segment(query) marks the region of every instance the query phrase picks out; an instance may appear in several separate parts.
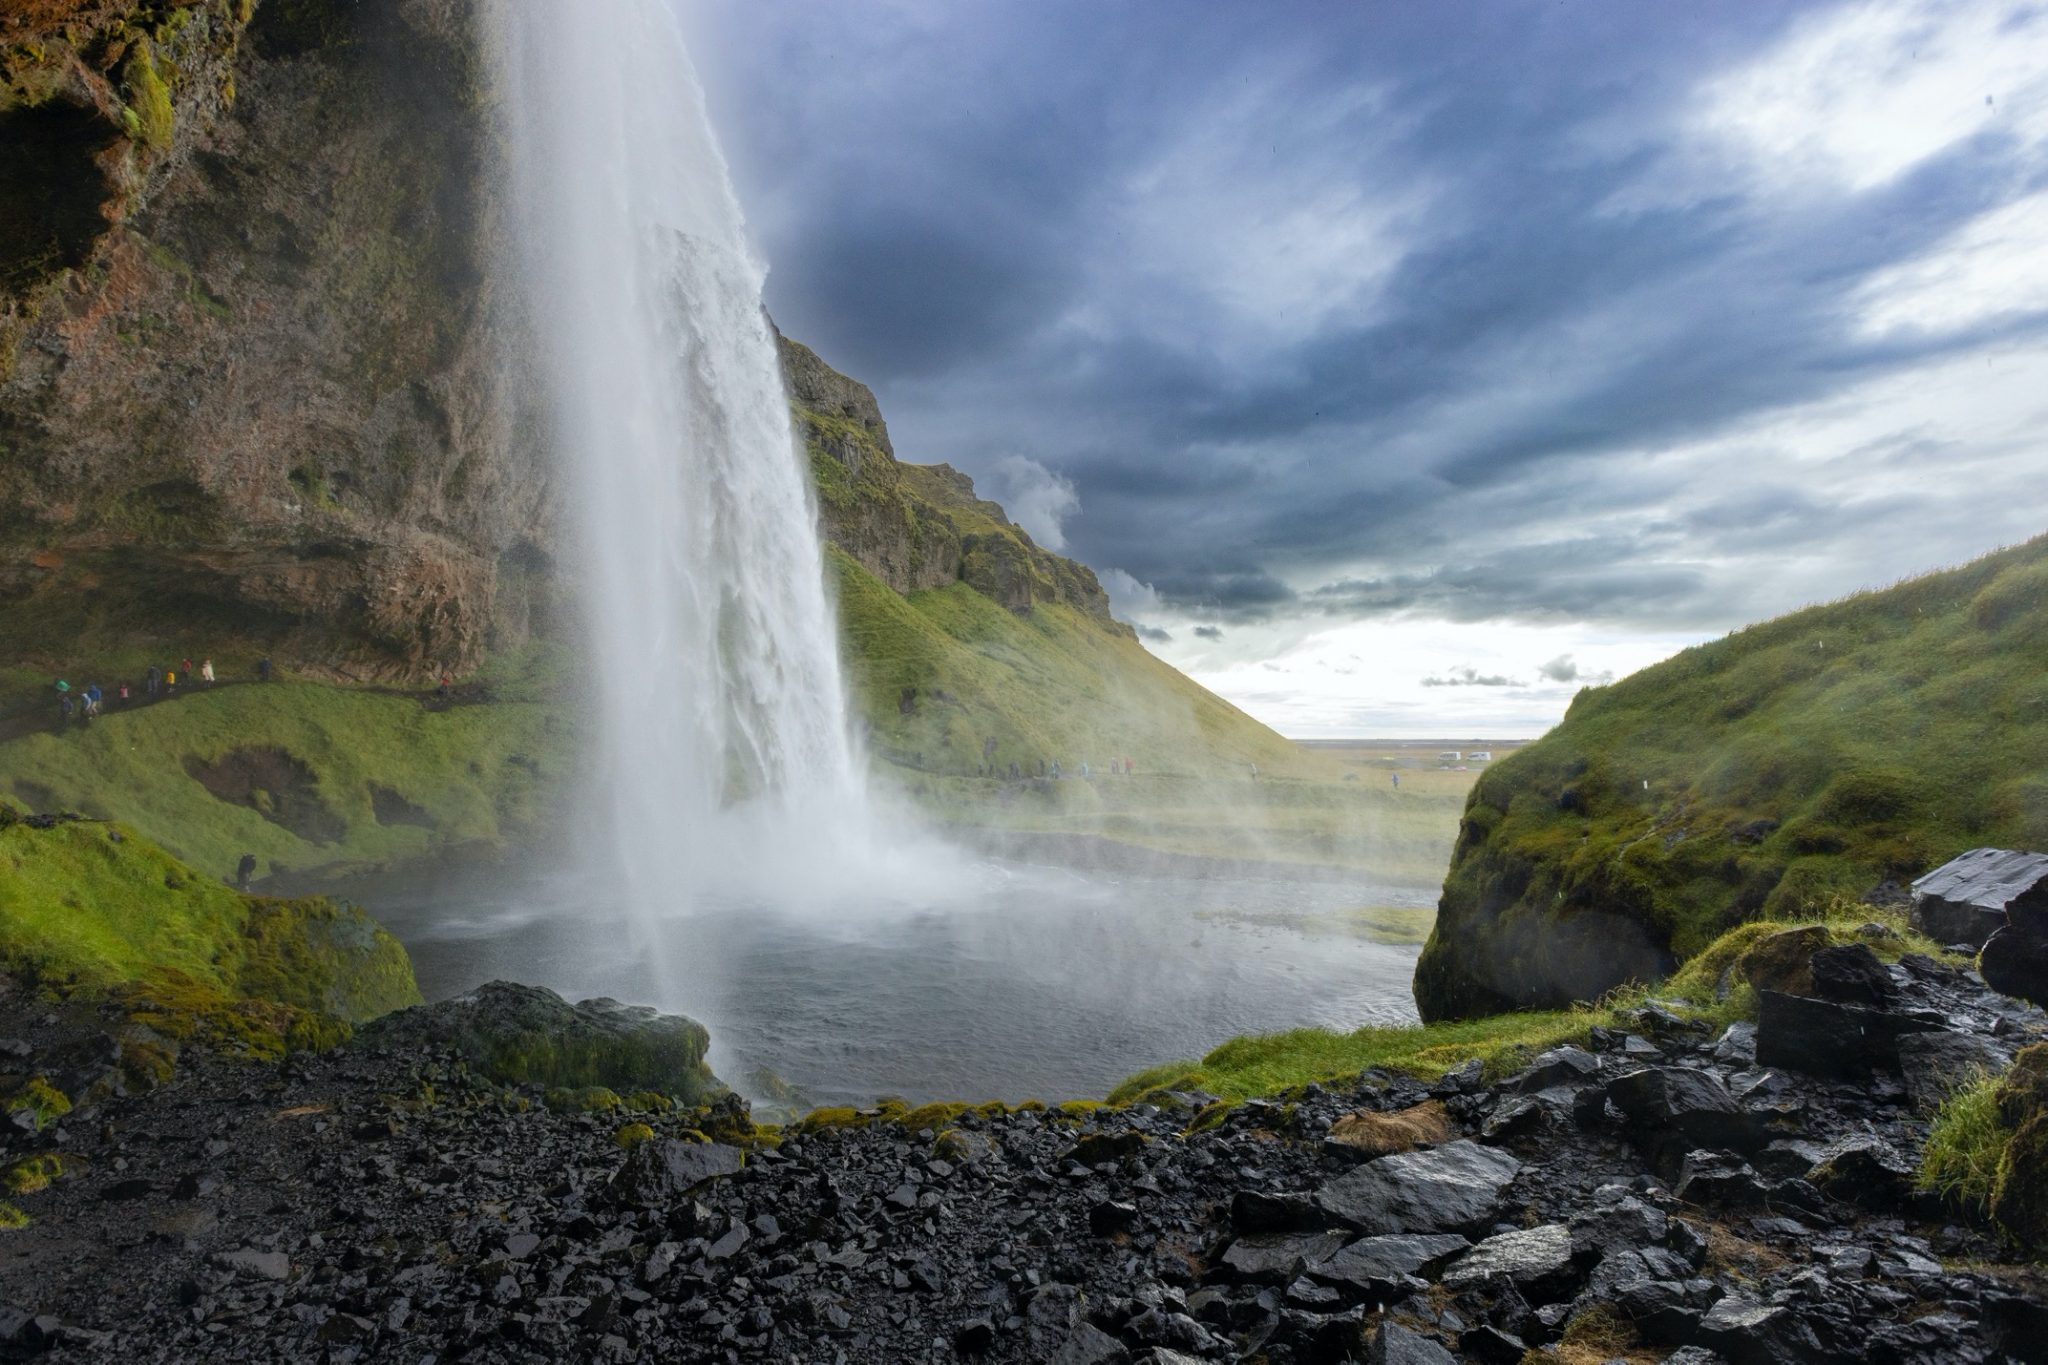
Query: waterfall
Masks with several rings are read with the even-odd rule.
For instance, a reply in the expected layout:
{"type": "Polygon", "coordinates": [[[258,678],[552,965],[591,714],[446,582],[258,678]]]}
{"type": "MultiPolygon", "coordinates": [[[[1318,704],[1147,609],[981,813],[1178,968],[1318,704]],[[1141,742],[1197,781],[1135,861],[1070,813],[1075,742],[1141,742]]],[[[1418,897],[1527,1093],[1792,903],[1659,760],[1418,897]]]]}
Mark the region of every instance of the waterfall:
{"type": "Polygon", "coordinates": [[[559,449],[582,536],[575,566],[590,627],[583,672],[596,756],[592,809],[622,903],[660,949],[659,927],[714,891],[763,885],[862,843],[863,787],[847,727],[844,689],[807,471],[793,433],[774,338],[761,304],[765,268],[753,252],[678,19],[668,0],[502,0],[492,8],[520,248],[518,278],[527,290],[559,449]]]}

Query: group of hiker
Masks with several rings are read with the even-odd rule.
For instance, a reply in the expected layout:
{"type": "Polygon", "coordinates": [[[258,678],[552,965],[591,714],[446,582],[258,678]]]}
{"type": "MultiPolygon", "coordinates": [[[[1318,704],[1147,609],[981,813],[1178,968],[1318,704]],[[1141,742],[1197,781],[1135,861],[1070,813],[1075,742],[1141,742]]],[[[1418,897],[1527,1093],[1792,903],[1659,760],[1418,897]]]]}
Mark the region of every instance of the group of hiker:
{"type": "MultiPolygon", "coordinates": [[[[1001,780],[1020,781],[1032,778],[1059,780],[1065,775],[1059,760],[1037,759],[1035,772],[1030,771],[1027,765],[1012,761],[1006,766],[993,760],[994,741],[990,740],[984,746],[984,762],[977,766],[976,776],[1001,780]]],[[[1134,774],[1135,769],[1131,759],[1119,756],[1110,758],[1107,771],[1112,775],[1129,776],[1134,774]]],[[[1094,769],[1084,760],[1078,767],[1078,776],[1085,780],[1094,777],[1094,769]]]]}
{"type": "MultiPolygon", "coordinates": [[[[110,694],[95,681],[75,690],[68,680],[60,678],[53,684],[58,696],[59,727],[69,723],[75,717],[84,725],[103,714],[109,703],[121,707],[133,701],[138,691],[147,701],[177,695],[179,688],[209,687],[218,681],[211,658],[203,658],[196,667],[191,658],[185,657],[175,664],[151,665],[139,684],[124,681],[116,684],[110,694]]],[[[272,661],[267,656],[257,661],[256,676],[259,681],[269,682],[272,672],[272,661]]]]}

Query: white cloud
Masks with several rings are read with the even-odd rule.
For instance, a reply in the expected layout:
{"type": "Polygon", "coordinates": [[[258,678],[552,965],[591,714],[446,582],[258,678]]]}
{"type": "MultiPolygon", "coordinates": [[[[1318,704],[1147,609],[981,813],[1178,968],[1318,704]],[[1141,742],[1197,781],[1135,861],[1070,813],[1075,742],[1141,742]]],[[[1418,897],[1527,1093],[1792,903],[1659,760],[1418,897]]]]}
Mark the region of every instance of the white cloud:
{"type": "Polygon", "coordinates": [[[1859,291],[1863,310],[1859,326],[1867,337],[1904,332],[1946,333],[2002,317],[2048,310],[2048,190],[2019,199],[1971,220],[1922,256],[1876,272],[1859,291]]]}
{"type": "Polygon", "coordinates": [[[1121,619],[1131,620],[1151,617],[1159,613],[1161,606],[1159,594],[1151,584],[1139,580],[1121,568],[1112,567],[1098,573],[1098,578],[1110,599],[1113,613],[1121,619]]]}
{"type": "Polygon", "coordinates": [[[1078,510],[1081,502],[1073,482],[1033,458],[1008,454],[993,462],[996,497],[1012,520],[1027,531],[1043,548],[1057,552],[1066,549],[1064,521],[1078,510]]]}
{"type": "Polygon", "coordinates": [[[1702,90],[1701,130],[1747,161],[1752,175],[1774,187],[1799,192],[1837,188],[1859,191],[1882,185],[1957,142],[1984,131],[2003,131],[2029,145],[2048,138],[2048,12],[2038,5],[1996,0],[1891,0],[1887,3],[1846,3],[1810,17],[1764,57],[1708,83],[1702,90]]]}

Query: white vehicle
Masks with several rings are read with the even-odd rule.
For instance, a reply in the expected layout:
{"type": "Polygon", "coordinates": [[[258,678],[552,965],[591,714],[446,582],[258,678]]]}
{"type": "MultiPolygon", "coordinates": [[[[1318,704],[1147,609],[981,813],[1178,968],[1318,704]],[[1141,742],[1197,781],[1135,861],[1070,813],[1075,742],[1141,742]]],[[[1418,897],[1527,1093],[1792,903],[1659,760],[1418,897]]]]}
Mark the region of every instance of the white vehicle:
{"type": "Polygon", "coordinates": [[[1447,766],[1454,765],[1462,761],[1463,756],[1459,750],[1440,751],[1436,759],[1440,766],[1447,766]]]}
{"type": "Polygon", "coordinates": [[[1468,762],[1490,762],[1493,756],[1488,749],[1468,752],[1465,757],[1468,762]]]}

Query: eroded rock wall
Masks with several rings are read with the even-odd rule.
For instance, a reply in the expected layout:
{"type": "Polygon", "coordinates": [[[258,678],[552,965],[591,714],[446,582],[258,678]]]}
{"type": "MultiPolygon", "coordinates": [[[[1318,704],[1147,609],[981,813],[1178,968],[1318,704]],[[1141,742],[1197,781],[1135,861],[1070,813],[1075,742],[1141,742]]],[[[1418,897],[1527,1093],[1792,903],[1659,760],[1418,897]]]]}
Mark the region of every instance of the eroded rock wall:
{"type": "Polygon", "coordinates": [[[9,213],[0,349],[0,603],[71,594],[119,615],[176,614],[264,638],[299,662],[358,676],[404,676],[475,664],[490,644],[522,638],[546,612],[556,516],[516,340],[526,327],[511,292],[493,286],[503,208],[476,8],[469,0],[275,0],[144,6],[45,1],[1,31],[7,80],[0,153],[60,192],[33,222],[9,213]]]}

